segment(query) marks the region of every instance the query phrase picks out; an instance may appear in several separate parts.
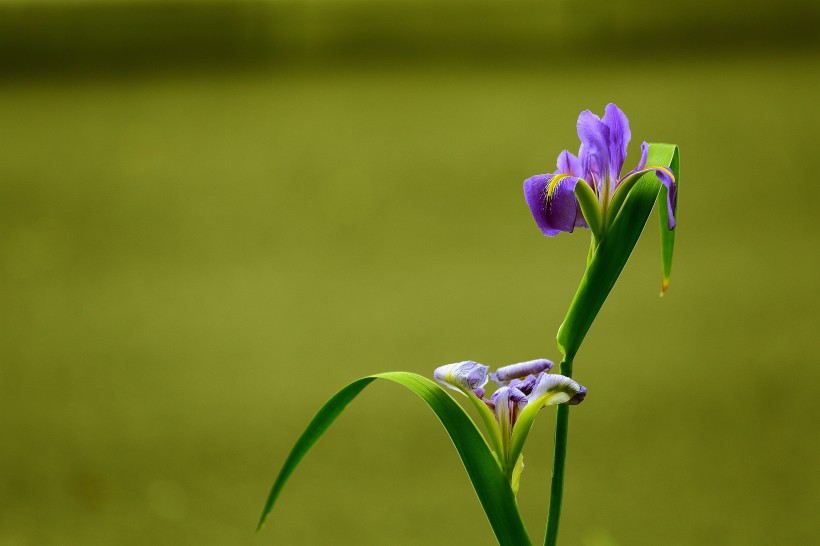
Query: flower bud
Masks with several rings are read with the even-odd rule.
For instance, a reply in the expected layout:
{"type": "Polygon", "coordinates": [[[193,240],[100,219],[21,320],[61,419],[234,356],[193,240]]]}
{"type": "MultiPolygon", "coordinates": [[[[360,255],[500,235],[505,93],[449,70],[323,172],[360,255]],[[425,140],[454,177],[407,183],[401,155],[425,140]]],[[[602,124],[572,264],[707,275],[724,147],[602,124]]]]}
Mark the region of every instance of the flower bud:
{"type": "Polygon", "coordinates": [[[441,366],[435,370],[434,377],[437,381],[454,390],[467,391],[473,391],[484,387],[488,380],[487,372],[489,367],[485,366],[473,361],[465,361],[441,366]]]}
{"type": "Polygon", "coordinates": [[[505,366],[497,370],[492,376],[493,380],[500,384],[517,378],[523,378],[529,375],[535,375],[549,370],[554,366],[553,362],[546,359],[538,359],[505,366]]]}

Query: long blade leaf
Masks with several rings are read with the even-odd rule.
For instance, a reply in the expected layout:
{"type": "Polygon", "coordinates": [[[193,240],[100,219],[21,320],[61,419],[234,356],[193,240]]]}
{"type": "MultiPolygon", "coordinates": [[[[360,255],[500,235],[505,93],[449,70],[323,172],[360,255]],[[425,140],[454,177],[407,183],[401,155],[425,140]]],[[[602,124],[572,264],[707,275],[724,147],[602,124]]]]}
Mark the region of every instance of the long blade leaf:
{"type": "MultiPolygon", "coordinates": [[[[654,173],[646,173],[633,187],[612,225],[599,245],[588,267],[557,335],[557,340],[560,350],[570,359],[574,356],[621,272],[635,246],[663,186],[654,173]]],[[[650,144],[648,155],[648,164],[669,167],[677,177],[677,146],[665,144],[650,144]]],[[[671,255],[674,236],[674,230],[670,236],[662,238],[664,275],[668,279],[667,268],[671,268],[671,255]]],[[[666,209],[665,200],[662,206],[662,220],[666,209]]]]}
{"type": "Polygon", "coordinates": [[[487,443],[472,420],[460,405],[436,383],[422,376],[406,372],[389,372],[360,379],[343,388],[322,407],[303,433],[288,456],[273,485],[262,513],[259,524],[260,529],[272,509],[284,485],[303,457],[351,401],[368,385],[376,379],[384,379],[403,385],[424,400],[435,413],[444,426],[457,450],[498,541],[501,546],[530,546],[531,542],[523,525],[511,487],[487,443]]]}

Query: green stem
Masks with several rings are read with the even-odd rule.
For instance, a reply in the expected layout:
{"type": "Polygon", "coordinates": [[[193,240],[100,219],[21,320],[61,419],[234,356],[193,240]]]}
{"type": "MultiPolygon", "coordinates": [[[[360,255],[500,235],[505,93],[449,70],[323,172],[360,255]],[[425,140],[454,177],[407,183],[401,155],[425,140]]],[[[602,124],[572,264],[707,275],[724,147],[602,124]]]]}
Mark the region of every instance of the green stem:
{"type": "MultiPolygon", "coordinates": [[[[565,404],[557,404],[553,469],[552,474],[548,522],[544,546],[556,546],[561,510],[568,429],[569,406],[565,404]]],[[[572,376],[572,356],[566,356],[560,365],[560,373],[568,377],[572,376]]]]}
{"type": "Polygon", "coordinates": [[[590,246],[588,251],[587,262],[587,266],[588,268],[594,256],[595,251],[597,248],[596,239],[594,235],[591,238],[590,246]]]}

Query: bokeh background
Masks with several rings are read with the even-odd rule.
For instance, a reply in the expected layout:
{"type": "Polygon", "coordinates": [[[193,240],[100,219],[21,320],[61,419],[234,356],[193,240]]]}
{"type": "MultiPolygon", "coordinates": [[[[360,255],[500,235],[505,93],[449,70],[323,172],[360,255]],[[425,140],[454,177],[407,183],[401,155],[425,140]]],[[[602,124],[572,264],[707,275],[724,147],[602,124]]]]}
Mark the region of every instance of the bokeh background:
{"type": "MultiPolygon", "coordinates": [[[[349,380],[376,371],[409,370],[428,375],[440,364],[471,358],[495,366],[536,357],[559,358],[553,338],[582,273],[588,242],[585,232],[548,239],[539,234],[522,199],[522,179],[551,169],[559,150],[578,147],[573,123],[581,110],[617,102],[630,117],[634,139],[627,164],[636,162],[639,141],[670,141],[681,146],[682,167],[677,254],[669,294],[660,300],[657,228],[654,216],[576,361],[576,377],[591,390],[585,404],[573,410],[562,543],[582,546],[810,544],[817,540],[820,499],[820,365],[816,164],[820,147],[820,4],[811,0],[658,3],[646,0],[479,1],[433,0],[87,1],[4,0],[0,5],[0,545],[362,545],[494,544],[490,529],[445,433],[422,402],[395,385],[374,384],[352,405],[296,472],[263,534],[253,530],[270,483],[294,440],[321,403],[349,380]]],[[[553,413],[546,410],[530,438],[520,504],[536,543],[544,531],[553,413]]]]}

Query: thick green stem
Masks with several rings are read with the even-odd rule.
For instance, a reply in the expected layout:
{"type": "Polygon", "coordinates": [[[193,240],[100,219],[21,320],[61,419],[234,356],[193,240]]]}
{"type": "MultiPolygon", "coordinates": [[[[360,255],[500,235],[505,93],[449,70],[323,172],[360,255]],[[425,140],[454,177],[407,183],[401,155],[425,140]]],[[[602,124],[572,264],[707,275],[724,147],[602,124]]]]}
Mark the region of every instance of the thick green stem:
{"type": "MultiPolygon", "coordinates": [[[[548,521],[544,546],[556,546],[561,510],[568,429],[569,406],[565,404],[559,404],[557,407],[553,466],[548,521]]],[[[560,365],[560,373],[568,377],[572,376],[572,357],[567,355],[560,365]]]]}

